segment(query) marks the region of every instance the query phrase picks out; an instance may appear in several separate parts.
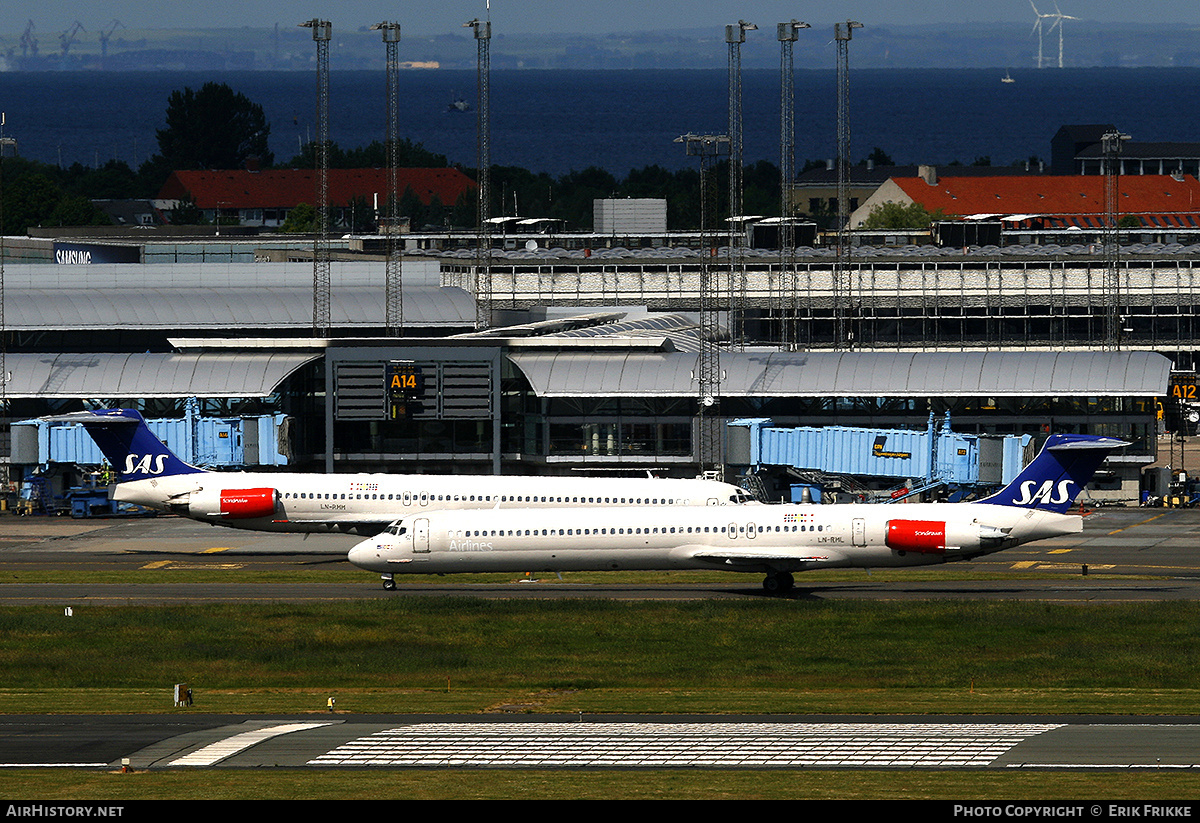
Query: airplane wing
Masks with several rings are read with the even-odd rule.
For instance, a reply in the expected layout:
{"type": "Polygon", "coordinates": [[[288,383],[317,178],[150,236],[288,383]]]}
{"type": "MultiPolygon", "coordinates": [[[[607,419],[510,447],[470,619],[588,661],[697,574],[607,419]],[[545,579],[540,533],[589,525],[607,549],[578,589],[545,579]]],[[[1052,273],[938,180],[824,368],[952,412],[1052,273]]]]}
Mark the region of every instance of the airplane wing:
{"type": "Polygon", "coordinates": [[[346,520],[327,518],[289,518],[273,520],[274,523],[295,525],[299,526],[312,525],[320,526],[330,533],[335,534],[341,533],[358,535],[369,537],[379,534],[387,528],[391,520],[346,520]]]}
{"type": "Polygon", "coordinates": [[[830,548],[804,547],[770,549],[732,548],[717,548],[710,546],[695,546],[685,549],[686,553],[693,558],[728,567],[744,566],[749,567],[767,567],[778,570],[790,570],[797,571],[825,566],[842,566],[850,563],[844,554],[830,548]]]}

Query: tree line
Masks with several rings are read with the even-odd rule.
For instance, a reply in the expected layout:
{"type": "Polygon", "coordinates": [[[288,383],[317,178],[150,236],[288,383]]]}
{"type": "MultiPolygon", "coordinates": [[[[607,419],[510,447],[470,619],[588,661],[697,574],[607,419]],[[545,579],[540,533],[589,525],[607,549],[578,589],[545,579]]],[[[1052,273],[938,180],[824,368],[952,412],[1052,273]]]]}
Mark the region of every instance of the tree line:
{"type": "MultiPolygon", "coordinates": [[[[168,99],[164,127],[156,132],[159,151],[135,170],[123,161],[111,160],[96,169],[76,163],[66,168],[16,157],[4,158],[0,164],[0,229],[7,234],[22,234],[28,226],[87,226],[108,224],[107,216],[92,204],[92,200],[154,199],[173,170],[236,169],[252,164],[260,168],[315,168],[316,144],[303,145],[299,154],[277,167],[269,146],[270,126],[260,106],[224,84],[209,82],[196,91],[189,88],[172,92],[168,99]]],[[[693,229],[701,225],[698,168],[671,170],[655,165],[632,170],[622,178],[595,166],[557,176],[513,166],[492,166],[490,214],[559,219],[570,229],[586,229],[592,226],[593,200],[605,198],[666,198],[669,229],[693,229]]],[[[455,203],[424,203],[410,190],[399,194],[398,211],[415,228],[474,227],[477,208],[473,194],[455,203]]],[[[744,169],[744,214],[779,216],[781,189],[779,168],[769,161],[757,161],[744,169]]],[[[382,168],[389,164],[387,146],[379,141],[350,150],[330,143],[328,159],[330,168],[382,168]]],[[[450,166],[445,156],[405,137],[397,143],[398,166],[405,168],[442,168],[450,166]]],[[[333,204],[353,231],[374,230],[373,210],[363,203],[333,204]]],[[[308,211],[301,209],[288,229],[302,231],[311,227],[311,204],[308,211]]],[[[174,221],[197,221],[200,212],[186,203],[171,216],[174,221]]],[[[728,177],[728,159],[711,167],[721,192],[728,177]]],[[[722,197],[710,219],[718,226],[729,214],[727,198],[722,197]]],[[[878,147],[867,157],[884,166],[892,160],[878,147]]],[[[475,168],[457,166],[471,178],[478,179],[475,168]]],[[[804,170],[825,162],[807,161],[804,170]]]]}

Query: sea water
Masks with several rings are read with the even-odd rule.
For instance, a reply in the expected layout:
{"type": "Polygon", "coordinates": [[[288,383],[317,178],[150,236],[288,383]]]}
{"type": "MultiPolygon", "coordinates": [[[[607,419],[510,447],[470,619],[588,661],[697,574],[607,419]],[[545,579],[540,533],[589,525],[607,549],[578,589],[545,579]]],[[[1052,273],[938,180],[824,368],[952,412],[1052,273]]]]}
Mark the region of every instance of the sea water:
{"type": "MultiPolygon", "coordinates": [[[[850,71],[849,96],[852,160],[858,162],[878,147],[900,164],[969,162],[987,157],[994,166],[1022,163],[1032,157],[1049,160],[1051,138],[1062,124],[1111,123],[1136,141],[1200,141],[1200,68],[1093,68],[1014,71],[1012,83],[1001,83],[1002,69],[899,69],[850,71]]],[[[676,139],[686,133],[728,133],[728,77],[724,70],[502,70],[491,73],[490,146],[492,163],[556,175],[595,166],[622,177],[632,169],[653,165],[675,170],[696,164],[676,139]]],[[[115,158],[136,167],[157,151],[156,130],[163,128],[170,92],[211,82],[225,83],[262,106],[271,126],[270,142],[277,163],[286,163],[315,135],[316,77],[306,72],[0,72],[0,109],[5,115],[4,136],[16,140],[21,156],[49,163],[99,165],[115,158]]],[[[400,134],[468,168],[476,164],[477,111],[452,111],[450,103],[459,97],[476,106],[474,71],[406,70],[400,76],[400,134]]],[[[383,72],[333,71],[330,77],[330,137],[345,149],[385,140],[386,84],[383,72]]],[[[807,160],[823,161],[836,155],[836,77],[833,71],[803,70],[795,73],[795,153],[798,169],[807,160]]],[[[743,71],[744,161],[780,163],[780,77],[775,70],[743,71]]]]}

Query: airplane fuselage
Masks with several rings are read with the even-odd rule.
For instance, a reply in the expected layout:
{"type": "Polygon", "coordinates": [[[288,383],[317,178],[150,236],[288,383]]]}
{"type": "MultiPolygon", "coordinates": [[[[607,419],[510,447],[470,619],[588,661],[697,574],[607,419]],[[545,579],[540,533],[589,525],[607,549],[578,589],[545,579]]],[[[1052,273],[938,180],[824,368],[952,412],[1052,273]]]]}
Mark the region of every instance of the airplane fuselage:
{"type": "Polygon", "coordinates": [[[699,479],[559,477],[530,476],[253,473],[198,472],[119,482],[112,490],[112,499],[179,514],[208,523],[251,530],[298,533],[340,531],[375,534],[400,517],[436,510],[462,510],[503,506],[540,507],[713,506],[751,501],[747,492],[731,484],[699,479]]]}
{"type": "Polygon", "coordinates": [[[925,504],[807,505],[762,505],[719,509],[671,506],[634,509],[548,509],[537,511],[506,509],[415,514],[352,548],[349,558],[356,566],[388,575],[410,573],[717,569],[752,572],[798,572],[821,568],[921,566],[982,555],[1038,539],[1079,532],[1083,522],[1078,516],[998,505],[929,503],[925,504]]]}

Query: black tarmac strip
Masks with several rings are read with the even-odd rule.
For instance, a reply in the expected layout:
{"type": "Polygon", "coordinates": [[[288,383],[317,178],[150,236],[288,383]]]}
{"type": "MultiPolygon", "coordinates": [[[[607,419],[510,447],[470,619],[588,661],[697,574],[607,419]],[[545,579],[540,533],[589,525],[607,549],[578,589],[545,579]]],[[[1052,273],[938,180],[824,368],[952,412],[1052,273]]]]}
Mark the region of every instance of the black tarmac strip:
{"type": "MultiPolygon", "coordinates": [[[[332,768],[766,768],[1200,769],[1200,717],[752,717],[575,717],[524,715],[477,716],[373,716],[318,713],[294,716],[140,715],[0,716],[0,768],[151,769],[299,767],[332,768]]],[[[386,593],[373,573],[362,572],[362,582],[290,584],[99,584],[89,579],[99,571],[150,567],[255,569],[297,566],[344,569],[354,537],[271,535],[205,526],[175,517],[102,520],[0,516],[0,575],[38,568],[62,573],[59,583],[0,583],[4,602],[14,604],[225,602],[348,600],[403,596],[582,597],[653,599],[764,597],[757,575],[729,575],[729,582],[622,585],[522,582],[496,585],[405,583],[386,593]]],[[[1200,598],[1200,510],[1113,508],[1090,512],[1081,535],[1044,541],[963,564],[955,580],[877,583],[864,571],[860,581],[806,583],[801,575],[790,597],[819,599],[992,598],[1062,601],[1190,600],[1200,598]],[[999,579],[971,580],[976,569],[999,579]],[[1046,571],[1070,577],[1045,581],[1046,571]]]]}
{"type": "Polygon", "coordinates": [[[1200,717],[851,717],[777,716],[696,717],[588,716],[387,716],[308,714],[276,717],[133,715],[6,716],[0,719],[0,768],[167,769],[230,768],[662,768],[987,769],[1188,770],[1200,768],[1200,717]]]}
{"type": "MultiPolygon", "coordinates": [[[[569,573],[559,580],[552,574],[505,584],[456,583],[453,576],[413,584],[397,578],[397,591],[385,593],[377,575],[363,570],[360,581],[281,583],[265,586],[237,582],[241,570],[347,569],[346,552],[360,539],[354,536],[269,534],[205,525],[177,517],[121,519],[77,519],[1,515],[0,520],[0,581],[4,573],[38,569],[62,574],[56,582],[3,584],[3,601],[14,605],[118,602],[124,604],[352,600],[402,596],[467,596],[497,598],[588,597],[655,600],[764,598],[759,575],[731,573],[713,583],[678,582],[664,577],[662,583],[620,584],[573,584],[569,573]],[[228,569],[230,582],[195,584],[101,584],[93,579],[102,571],[149,569],[228,569]]],[[[845,582],[810,582],[798,574],[792,599],[1011,599],[1076,602],[1200,599],[1200,510],[1115,507],[1087,512],[1083,534],[1046,540],[973,560],[946,565],[956,579],[904,581],[902,571],[881,584],[868,571],[852,572],[845,582]],[[1065,577],[1047,581],[1046,572],[1065,577]]]]}

